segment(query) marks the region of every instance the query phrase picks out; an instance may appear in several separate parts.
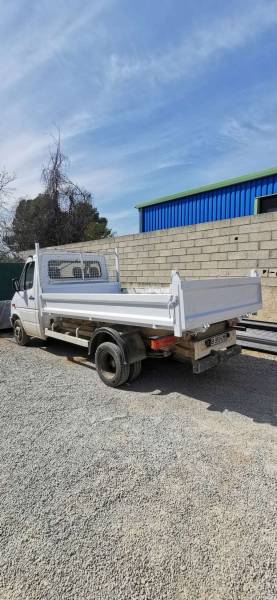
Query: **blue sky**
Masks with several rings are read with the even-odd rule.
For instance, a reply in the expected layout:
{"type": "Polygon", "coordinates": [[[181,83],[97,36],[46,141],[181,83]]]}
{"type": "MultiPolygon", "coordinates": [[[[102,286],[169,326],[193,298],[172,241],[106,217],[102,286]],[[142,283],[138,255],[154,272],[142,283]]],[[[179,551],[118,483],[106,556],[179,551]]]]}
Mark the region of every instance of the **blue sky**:
{"type": "Polygon", "coordinates": [[[60,127],[64,152],[70,157],[70,176],[91,191],[100,213],[108,218],[114,232],[122,234],[138,231],[138,215],[134,204],[196,186],[277,165],[277,0],[231,0],[224,2],[209,0],[54,0],[2,0],[0,27],[1,50],[0,57],[1,94],[0,99],[0,165],[16,173],[16,197],[31,196],[41,190],[40,176],[42,163],[46,163],[52,134],[60,127]]]}

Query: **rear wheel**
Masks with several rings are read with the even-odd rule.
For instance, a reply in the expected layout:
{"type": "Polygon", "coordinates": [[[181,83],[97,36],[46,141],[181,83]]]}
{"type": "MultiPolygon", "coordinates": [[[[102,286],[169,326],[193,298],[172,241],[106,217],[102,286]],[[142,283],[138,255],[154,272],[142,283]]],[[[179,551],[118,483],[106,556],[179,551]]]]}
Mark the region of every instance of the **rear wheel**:
{"type": "Polygon", "coordinates": [[[14,323],[13,327],[15,340],[18,345],[23,346],[27,345],[30,339],[28,335],[26,333],[20,320],[21,319],[17,319],[14,323]]]}
{"type": "Polygon", "coordinates": [[[98,375],[105,384],[111,387],[118,387],[127,381],[130,371],[130,366],[125,364],[123,354],[119,346],[111,342],[104,342],[97,347],[95,355],[95,362],[98,375]]]}
{"type": "Polygon", "coordinates": [[[142,363],[141,361],[137,361],[131,364],[130,365],[130,372],[129,376],[128,381],[132,382],[133,381],[140,375],[142,367],[142,363]]]}

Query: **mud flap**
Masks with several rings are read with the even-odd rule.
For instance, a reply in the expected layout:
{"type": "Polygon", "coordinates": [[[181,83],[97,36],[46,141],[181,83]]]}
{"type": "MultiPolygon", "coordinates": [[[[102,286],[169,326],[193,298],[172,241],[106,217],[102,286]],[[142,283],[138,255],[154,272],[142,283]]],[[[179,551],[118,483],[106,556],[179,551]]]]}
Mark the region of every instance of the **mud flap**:
{"type": "Polygon", "coordinates": [[[241,351],[241,346],[235,345],[223,350],[217,351],[213,351],[207,356],[201,359],[193,361],[193,373],[199,374],[219,365],[227,360],[232,357],[238,355],[241,351]]]}

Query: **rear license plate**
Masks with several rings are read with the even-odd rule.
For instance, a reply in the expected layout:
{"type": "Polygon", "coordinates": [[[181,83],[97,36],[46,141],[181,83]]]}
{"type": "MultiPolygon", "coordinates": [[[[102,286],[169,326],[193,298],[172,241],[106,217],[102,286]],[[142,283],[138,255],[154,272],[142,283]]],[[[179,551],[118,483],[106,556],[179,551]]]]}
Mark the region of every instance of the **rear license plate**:
{"type": "Polygon", "coordinates": [[[213,346],[221,344],[225,342],[228,338],[228,337],[227,333],[224,333],[217,335],[210,338],[210,346],[213,346]]]}

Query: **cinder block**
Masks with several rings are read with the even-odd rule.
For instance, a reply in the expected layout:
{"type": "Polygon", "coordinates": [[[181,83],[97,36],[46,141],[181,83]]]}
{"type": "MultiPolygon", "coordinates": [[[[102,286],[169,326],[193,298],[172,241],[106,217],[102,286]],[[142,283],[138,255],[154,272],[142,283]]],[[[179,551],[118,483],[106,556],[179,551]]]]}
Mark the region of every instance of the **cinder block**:
{"type": "Polygon", "coordinates": [[[277,222],[275,219],[270,222],[251,223],[249,226],[244,225],[239,227],[239,231],[242,233],[251,233],[267,231],[275,229],[276,231],[277,227],[277,222]]]}
{"type": "Polygon", "coordinates": [[[277,273],[277,264],[275,260],[275,265],[271,259],[259,259],[258,262],[258,266],[264,268],[266,268],[275,272],[276,271],[277,273]]]}
{"type": "Polygon", "coordinates": [[[204,239],[202,238],[206,237],[206,232],[200,231],[198,229],[195,231],[190,233],[189,235],[189,239],[195,239],[193,240],[200,239],[204,239]]]}
{"type": "Polygon", "coordinates": [[[160,271],[172,272],[171,271],[172,269],[170,265],[169,264],[161,263],[159,269],[160,267],[160,271]]]}
{"type": "Polygon", "coordinates": [[[272,258],[277,258],[277,249],[275,250],[269,250],[269,257],[272,258]]]}
{"type": "Polygon", "coordinates": [[[277,216],[276,213],[272,212],[274,213],[264,213],[256,215],[251,216],[251,223],[263,222],[264,221],[272,222],[272,220],[277,220],[277,216]]]}
{"type": "Polygon", "coordinates": [[[228,252],[228,260],[237,260],[246,259],[247,257],[247,251],[238,251],[236,252],[228,252]]]}
{"type": "MultiPolygon", "coordinates": [[[[225,248],[225,246],[221,245],[220,246],[212,245],[212,244],[208,246],[205,246],[204,251],[209,254],[211,254],[215,252],[220,252],[220,249],[224,250],[225,248]]],[[[200,249],[201,251],[201,248],[200,249]]]]}
{"type": "Polygon", "coordinates": [[[194,275],[194,271],[187,269],[185,270],[181,270],[179,271],[180,275],[182,278],[183,279],[191,279],[194,275]]]}
{"type": "Polygon", "coordinates": [[[228,258],[228,261],[221,261],[219,260],[217,264],[218,268],[231,268],[235,269],[237,265],[237,264],[236,260],[229,260],[228,258]]]}
{"type": "Polygon", "coordinates": [[[181,232],[183,233],[179,233],[175,235],[175,241],[180,241],[180,242],[184,241],[188,239],[188,233],[185,231],[181,232]]]}
{"type": "Polygon", "coordinates": [[[254,250],[252,251],[257,251],[259,247],[259,242],[254,242],[240,243],[239,241],[238,246],[238,250],[241,251],[247,250],[249,251],[254,250]]]}
{"type": "Polygon", "coordinates": [[[177,249],[175,248],[180,248],[180,241],[171,241],[166,244],[168,248],[177,249]]]}
{"type": "Polygon", "coordinates": [[[195,243],[194,245],[194,240],[190,240],[188,237],[188,240],[184,240],[184,241],[180,243],[180,248],[187,248],[194,247],[195,243]]]}
{"type": "Polygon", "coordinates": [[[217,269],[219,265],[219,262],[215,261],[208,261],[203,263],[202,262],[202,266],[203,270],[210,269],[217,269]]]}
{"type": "Polygon", "coordinates": [[[133,262],[127,263],[125,260],[125,262],[121,264],[120,270],[123,271],[130,271],[130,272],[134,270],[134,264],[133,262]]]}
{"type": "Polygon", "coordinates": [[[189,234],[190,232],[194,232],[196,229],[196,225],[192,225],[185,227],[186,232],[189,234]]]}
{"type": "MultiPolygon", "coordinates": [[[[192,254],[195,255],[201,254],[202,250],[202,248],[200,247],[190,247],[192,248],[188,248],[187,251],[188,252],[192,255],[192,254]]],[[[206,253],[207,252],[207,248],[205,248],[206,253]]],[[[186,250],[185,248],[184,251],[186,250]]]]}
{"type": "Polygon", "coordinates": [[[198,255],[200,256],[195,257],[197,261],[202,262],[200,263],[204,262],[208,262],[212,259],[211,258],[213,255],[202,253],[204,254],[198,255]]]}
{"type": "Polygon", "coordinates": [[[208,230],[212,228],[213,228],[214,223],[211,221],[203,223],[201,223],[196,225],[196,231],[203,231],[208,230]]]}
{"type": "Polygon", "coordinates": [[[244,276],[248,274],[249,273],[249,269],[243,269],[238,268],[234,269],[228,269],[227,272],[227,276],[236,277],[244,276]]]}
{"type": "Polygon", "coordinates": [[[263,258],[269,258],[269,250],[260,250],[260,249],[256,252],[248,252],[248,258],[253,258],[255,255],[255,257],[260,259],[263,258]]]}
{"type": "Polygon", "coordinates": [[[171,255],[170,257],[167,257],[166,262],[167,264],[171,265],[171,264],[176,262],[178,259],[178,257],[176,256],[171,255]]]}
{"type": "Polygon", "coordinates": [[[202,237],[208,240],[210,240],[211,237],[212,239],[215,235],[219,236],[221,232],[219,229],[217,229],[215,230],[212,226],[210,229],[201,232],[202,237]]]}
{"type": "MultiPolygon", "coordinates": [[[[260,244],[260,248],[263,249],[273,249],[273,250],[277,248],[277,241],[273,239],[272,241],[261,241],[260,244]]],[[[272,233],[274,233],[273,231],[272,233]]]]}
{"type": "Polygon", "coordinates": [[[129,259],[136,259],[138,255],[138,253],[136,252],[128,252],[127,254],[126,252],[126,257],[129,259]]]}
{"type": "Polygon", "coordinates": [[[218,245],[225,244],[229,243],[229,237],[228,235],[226,236],[221,236],[212,238],[212,244],[214,245],[218,245]]]}
{"type": "Polygon", "coordinates": [[[225,220],[220,220],[212,222],[212,228],[215,229],[224,228],[228,226],[232,225],[232,221],[229,219],[223,219],[225,220]]]}
{"type": "Polygon", "coordinates": [[[140,239],[141,238],[137,239],[136,240],[136,247],[144,246],[148,243],[148,239],[146,240],[142,238],[140,239]]]}
{"type": "Polygon", "coordinates": [[[249,233],[249,240],[250,242],[255,241],[259,242],[260,241],[264,241],[271,240],[271,231],[265,231],[263,232],[259,232],[249,233]]]}
{"type": "MultiPolygon", "coordinates": [[[[221,261],[226,260],[226,261],[228,260],[228,256],[227,252],[216,252],[208,256],[212,257],[211,258],[211,260],[219,260],[221,261]]],[[[221,247],[223,247],[222,245],[221,247]]]]}
{"type": "Polygon", "coordinates": [[[183,260],[185,264],[190,263],[197,261],[198,261],[199,256],[198,255],[194,255],[190,253],[185,256],[183,260]]]}
{"type": "Polygon", "coordinates": [[[145,277],[149,277],[149,278],[153,277],[154,279],[155,275],[154,273],[153,275],[153,270],[145,269],[143,271],[143,276],[145,277]]]}
{"type": "Polygon", "coordinates": [[[241,233],[241,234],[236,232],[236,233],[230,236],[230,243],[239,243],[248,242],[248,233],[241,233]]]}
{"type": "Polygon", "coordinates": [[[219,245],[219,250],[221,247],[223,251],[230,252],[237,251],[238,248],[238,244],[236,243],[232,243],[220,246],[219,245]]]}
{"type": "Polygon", "coordinates": [[[156,269],[156,265],[160,263],[164,263],[165,261],[164,262],[164,257],[160,256],[156,257],[153,259],[155,266],[156,269]]]}
{"type": "Polygon", "coordinates": [[[240,217],[236,219],[231,219],[231,223],[238,225],[238,226],[242,226],[250,224],[250,216],[246,216],[244,217],[240,217]]]}
{"type": "Polygon", "coordinates": [[[201,278],[209,279],[210,278],[216,278],[221,277],[226,275],[226,274],[225,270],[220,269],[216,268],[212,268],[210,269],[208,268],[203,271],[201,278]]]}
{"type": "Polygon", "coordinates": [[[195,242],[195,247],[199,247],[206,246],[207,244],[207,239],[199,238],[201,239],[196,239],[195,242]]]}
{"type": "Polygon", "coordinates": [[[251,269],[256,267],[258,262],[256,258],[252,259],[250,259],[238,261],[237,264],[239,268],[247,269],[251,269]]]}
{"type": "Polygon", "coordinates": [[[153,264],[153,259],[154,261],[153,257],[144,257],[143,260],[139,261],[138,265],[141,266],[143,264],[151,264],[149,265],[153,264]]]}

